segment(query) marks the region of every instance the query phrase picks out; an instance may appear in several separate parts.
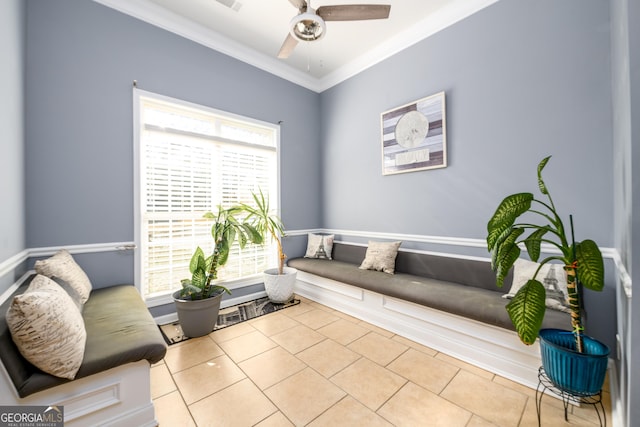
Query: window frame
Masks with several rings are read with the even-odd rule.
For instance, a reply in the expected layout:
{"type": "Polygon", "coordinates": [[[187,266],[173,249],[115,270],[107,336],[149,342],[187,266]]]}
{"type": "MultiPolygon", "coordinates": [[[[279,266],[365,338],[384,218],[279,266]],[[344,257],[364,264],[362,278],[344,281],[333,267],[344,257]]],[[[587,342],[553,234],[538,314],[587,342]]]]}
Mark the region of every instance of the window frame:
{"type": "MultiPolygon", "coordinates": [[[[134,242],[135,246],[134,265],[134,284],[149,307],[164,305],[172,303],[171,293],[150,297],[144,294],[142,276],[142,232],[143,228],[142,219],[143,202],[141,198],[142,194],[142,172],[141,168],[142,156],[142,145],[141,138],[143,126],[142,119],[142,98],[148,98],[155,101],[172,103],[189,109],[193,109],[231,120],[235,120],[263,127],[267,127],[273,130],[275,142],[275,157],[276,167],[275,186],[277,193],[277,212],[281,213],[280,158],[280,125],[233,113],[220,110],[207,106],[147,91],[134,87],[133,92],[133,137],[134,189],[133,193],[134,201],[134,242]]],[[[262,283],[262,277],[260,273],[241,278],[224,281],[224,286],[231,290],[262,283]]],[[[179,289],[180,284],[176,283],[175,290],[179,289]]],[[[235,141],[239,144],[247,144],[240,141],[235,141]]],[[[220,136],[215,139],[225,139],[220,136]]],[[[210,208],[215,211],[215,205],[210,208]]]]}

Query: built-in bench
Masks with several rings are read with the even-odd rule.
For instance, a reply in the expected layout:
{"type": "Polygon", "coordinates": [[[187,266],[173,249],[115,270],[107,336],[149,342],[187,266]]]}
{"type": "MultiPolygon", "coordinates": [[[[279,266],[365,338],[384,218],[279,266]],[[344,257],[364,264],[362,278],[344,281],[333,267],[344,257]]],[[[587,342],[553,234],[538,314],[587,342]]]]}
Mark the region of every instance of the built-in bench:
{"type": "MultiPolygon", "coordinates": [[[[359,269],[366,254],[367,246],[334,242],[332,260],[304,258],[289,259],[288,265],[298,270],[297,293],[362,319],[445,353],[534,388],[537,384],[537,372],[540,362],[538,345],[526,346],[519,341],[505,308],[509,300],[502,297],[509,290],[496,288],[495,277],[488,260],[468,257],[446,256],[415,251],[400,250],[396,257],[395,274],[359,269]]],[[[542,327],[570,329],[570,318],[568,314],[548,309],[542,327]]],[[[511,283],[511,272],[504,282],[511,283]]]]}
{"type": "Polygon", "coordinates": [[[135,287],[128,285],[122,285],[93,289],[83,308],[82,315],[87,335],[83,362],[73,381],[44,373],[23,358],[13,341],[4,317],[14,296],[25,292],[34,274],[0,305],[0,359],[2,363],[3,378],[0,378],[0,405],[63,405],[66,426],[83,425],[122,425],[151,426],[157,425],[150,389],[150,365],[163,359],[167,347],[158,328],[135,287]]]}

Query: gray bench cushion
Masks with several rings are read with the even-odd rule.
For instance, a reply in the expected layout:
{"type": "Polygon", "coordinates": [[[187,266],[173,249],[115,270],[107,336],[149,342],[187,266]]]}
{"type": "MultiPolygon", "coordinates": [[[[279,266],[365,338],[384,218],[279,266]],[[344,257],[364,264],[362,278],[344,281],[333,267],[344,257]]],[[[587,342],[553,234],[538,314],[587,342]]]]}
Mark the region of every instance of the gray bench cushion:
{"type": "MultiPolygon", "coordinates": [[[[510,301],[501,297],[507,291],[495,287],[495,277],[488,262],[444,257],[417,253],[399,252],[396,267],[397,273],[393,275],[381,272],[359,269],[358,259],[363,259],[367,248],[337,243],[334,247],[334,260],[299,258],[289,260],[288,265],[299,270],[389,296],[476,320],[482,322],[507,329],[515,330],[504,306],[510,301]]],[[[542,327],[570,329],[570,319],[568,314],[548,309],[542,327]]]]}
{"type": "MultiPolygon", "coordinates": [[[[87,333],[87,338],[83,362],[77,374],[76,379],[84,377],[128,363],[146,359],[151,363],[159,362],[166,354],[166,344],[157,326],[136,289],[128,284],[93,290],[89,299],[84,306],[83,316],[87,333]]],[[[0,308],[0,358],[18,391],[19,396],[23,397],[69,381],[42,372],[23,358],[13,342],[4,317],[12,298],[11,296],[0,308]]],[[[29,280],[13,294],[21,294],[28,286],[29,280]]]]}

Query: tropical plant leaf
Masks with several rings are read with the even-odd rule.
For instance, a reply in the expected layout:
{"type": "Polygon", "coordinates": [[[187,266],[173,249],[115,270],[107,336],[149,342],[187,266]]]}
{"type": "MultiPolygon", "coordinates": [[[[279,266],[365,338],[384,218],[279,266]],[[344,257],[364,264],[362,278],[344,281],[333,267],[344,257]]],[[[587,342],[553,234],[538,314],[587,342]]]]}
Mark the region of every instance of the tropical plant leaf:
{"type": "Polygon", "coordinates": [[[219,245],[218,254],[218,258],[217,263],[220,267],[221,266],[225,265],[228,260],[230,249],[229,243],[228,241],[224,241],[219,245]]]}
{"type": "Polygon", "coordinates": [[[542,171],[548,162],[551,157],[552,156],[547,156],[549,157],[544,158],[539,164],[537,169],[538,183],[539,188],[542,194],[547,195],[549,194],[548,190],[542,178],[542,171]]]}
{"type": "Polygon", "coordinates": [[[541,250],[541,244],[542,238],[549,230],[549,226],[543,226],[545,227],[538,228],[529,235],[524,241],[524,243],[530,258],[532,261],[537,262],[540,256],[541,250]]]}
{"type": "Polygon", "coordinates": [[[528,345],[533,344],[538,336],[541,327],[545,312],[545,298],[546,294],[543,284],[536,280],[529,280],[516,294],[509,304],[507,304],[506,309],[522,342],[528,345]]]}
{"type": "Polygon", "coordinates": [[[509,249],[505,251],[501,251],[498,259],[497,259],[495,271],[496,271],[496,284],[499,288],[503,286],[505,277],[507,276],[511,268],[520,255],[521,251],[518,245],[513,244],[515,245],[511,245],[509,249]]]}
{"type": "Polygon", "coordinates": [[[198,246],[193,255],[190,261],[189,268],[190,272],[192,273],[198,268],[199,260],[202,259],[204,260],[204,253],[202,249],[198,246]]]}
{"type": "Polygon", "coordinates": [[[576,270],[577,277],[580,283],[589,289],[596,291],[601,291],[604,287],[604,265],[602,255],[596,243],[591,240],[585,240],[576,244],[576,259],[578,268],[576,270]]]}
{"type": "Polygon", "coordinates": [[[250,224],[245,222],[240,226],[243,228],[244,232],[247,236],[249,241],[256,244],[262,244],[263,242],[263,237],[259,230],[250,224]]]}
{"type": "Polygon", "coordinates": [[[192,285],[197,288],[201,289],[205,286],[207,279],[207,274],[206,270],[199,268],[192,273],[191,285],[192,285]]]}
{"type": "MultiPolygon", "coordinates": [[[[499,265],[503,264],[505,260],[510,258],[509,254],[512,250],[512,247],[517,245],[517,241],[518,237],[524,233],[524,229],[518,228],[511,228],[509,232],[502,241],[498,242],[494,247],[494,251],[492,253],[492,267],[495,271],[499,265]]],[[[510,268],[510,266],[506,269],[510,268]]]]}
{"type": "Polygon", "coordinates": [[[530,209],[533,198],[533,194],[529,193],[518,193],[506,197],[500,204],[492,217],[489,221],[487,227],[488,233],[487,242],[489,250],[493,250],[496,243],[506,230],[512,227],[516,219],[522,214],[530,209]]]}
{"type": "Polygon", "coordinates": [[[202,290],[202,289],[197,287],[186,281],[183,281],[182,286],[183,284],[183,287],[180,292],[180,296],[183,297],[190,297],[193,299],[197,299],[199,298],[194,298],[195,295],[196,297],[201,294],[202,290]]]}
{"type": "Polygon", "coordinates": [[[501,247],[506,239],[510,236],[514,229],[512,226],[503,230],[497,238],[490,237],[493,241],[493,246],[488,248],[492,254],[492,268],[494,271],[497,262],[497,258],[501,249],[501,247]]]}

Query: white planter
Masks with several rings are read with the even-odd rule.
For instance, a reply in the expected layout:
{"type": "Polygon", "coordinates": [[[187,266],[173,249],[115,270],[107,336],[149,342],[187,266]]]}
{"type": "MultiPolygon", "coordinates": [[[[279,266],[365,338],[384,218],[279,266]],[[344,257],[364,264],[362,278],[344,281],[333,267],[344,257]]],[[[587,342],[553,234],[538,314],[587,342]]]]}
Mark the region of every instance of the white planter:
{"type": "Polygon", "coordinates": [[[263,277],[266,293],[270,300],[275,303],[284,303],[290,301],[293,297],[296,280],[297,270],[289,267],[284,267],[282,276],[278,274],[278,268],[269,269],[264,271],[263,277]]]}

